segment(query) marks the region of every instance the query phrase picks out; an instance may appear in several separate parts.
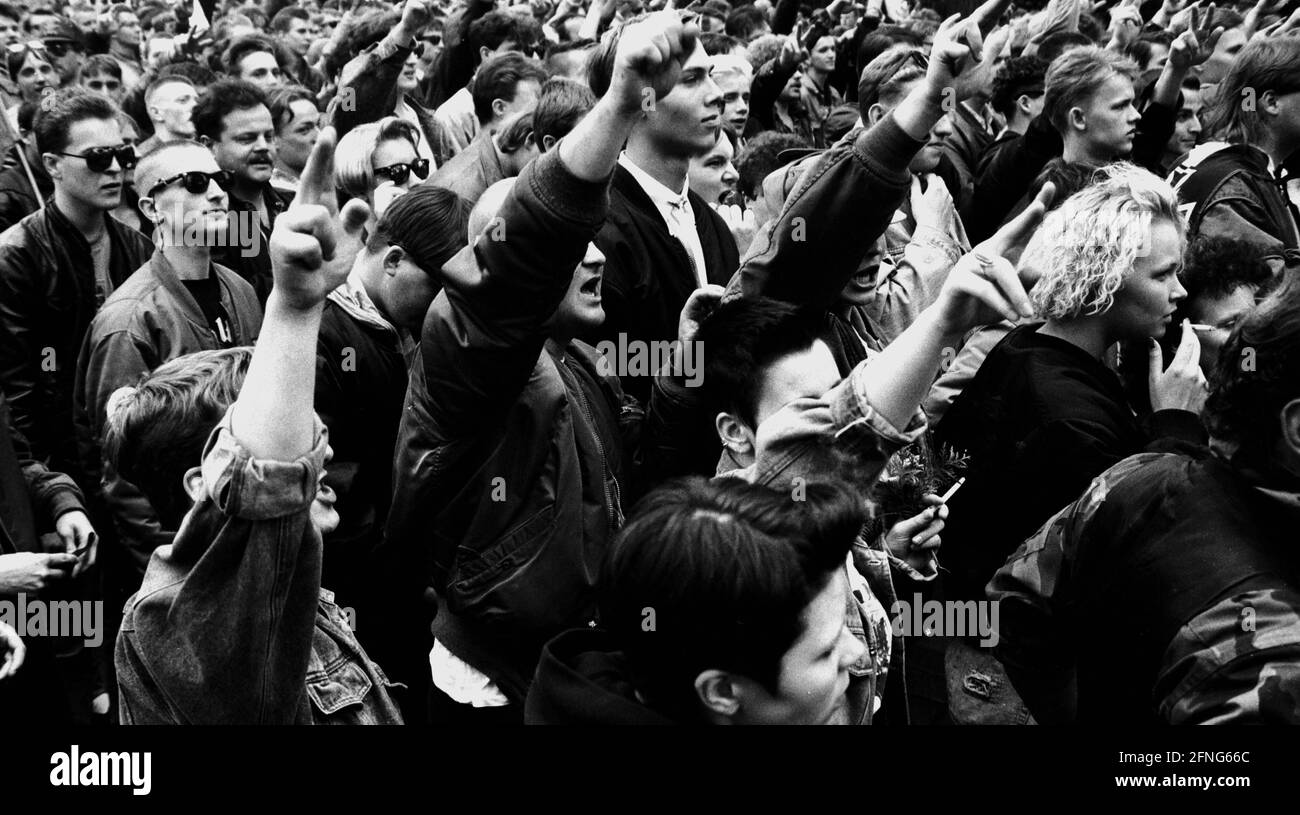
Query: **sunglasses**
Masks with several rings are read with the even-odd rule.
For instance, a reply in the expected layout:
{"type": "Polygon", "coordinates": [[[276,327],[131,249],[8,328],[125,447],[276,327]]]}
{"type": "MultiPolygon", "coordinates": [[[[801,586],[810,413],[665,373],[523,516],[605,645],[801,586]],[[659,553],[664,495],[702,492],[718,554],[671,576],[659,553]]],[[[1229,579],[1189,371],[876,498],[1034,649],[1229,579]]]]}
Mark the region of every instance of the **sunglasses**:
{"type": "Polygon", "coordinates": [[[128,144],[114,147],[102,147],[89,149],[84,154],[75,154],[59,151],[57,155],[80,158],[84,160],[89,171],[102,173],[109,169],[115,158],[122,170],[130,169],[136,166],[138,160],[133,146],[128,144]]]}
{"type": "Polygon", "coordinates": [[[43,54],[47,53],[45,44],[40,41],[29,41],[21,43],[12,43],[7,46],[7,51],[12,54],[16,54],[23,53],[27,51],[34,51],[43,54]]]}
{"type": "Polygon", "coordinates": [[[152,197],[160,190],[180,180],[184,189],[191,194],[202,194],[208,190],[211,181],[215,181],[221,187],[225,189],[230,179],[230,173],[223,171],[210,172],[196,171],[188,171],[159,181],[150,188],[146,197],[152,197]]]}
{"type": "Polygon", "coordinates": [[[400,185],[406,182],[412,172],[421,180],[426,179],[429,171],[429,159],[422,158],[410,163],[400,163],[373,170],[376,176],[383,176],[400,185]]]}

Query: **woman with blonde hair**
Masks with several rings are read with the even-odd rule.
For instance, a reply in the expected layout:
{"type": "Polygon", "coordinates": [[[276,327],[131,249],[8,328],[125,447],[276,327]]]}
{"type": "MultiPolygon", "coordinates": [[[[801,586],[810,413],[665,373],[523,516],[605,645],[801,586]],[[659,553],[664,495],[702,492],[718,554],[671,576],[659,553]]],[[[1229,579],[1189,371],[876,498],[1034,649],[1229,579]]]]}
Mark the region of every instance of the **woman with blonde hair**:
{"type": "Polygon", "coordinates": [[[376,122],[359,125],[340,139],[335,154],[335,181],[343,196],[365,200],[378,218],[394,199],[429,176],[429,161],[418,156],[419,133],[416,127],[393,115],[376,122]]]}
{"type": "Polygon", "coordinates": [[[993,349],[968,386],[958,395],[937,433],[938,440],[969,456],[966,485],[948,502],[950,516],[945,534],[946,594],[982,600],[986,583],[1016,547],[1052,514],[1078,497],[1093,478],[1120,460],[1141,451],[1156,438],[1172,437],[1197,442],[1204,438],[1198,416],[1206,395],[1205,380],[1198,367],[1199,345],[1189,329],[1172,364],[1165,370],[1157,343],[1186,292],[1178,278],[1185,247],[1184,229],[1171,186],[1135,165],[1121,163],[1099,170],[1096,181],[1073,195],[1047,217],[1020,257],[1021,277],[1038,279],[1030,295],[1040,320],[1015,328],[993,349]],[[1105,359],[1112,346],[1132,340],[1148,341],[1152,411],[1145,426],[1137,420],[1120,380],[1105,359]]]}

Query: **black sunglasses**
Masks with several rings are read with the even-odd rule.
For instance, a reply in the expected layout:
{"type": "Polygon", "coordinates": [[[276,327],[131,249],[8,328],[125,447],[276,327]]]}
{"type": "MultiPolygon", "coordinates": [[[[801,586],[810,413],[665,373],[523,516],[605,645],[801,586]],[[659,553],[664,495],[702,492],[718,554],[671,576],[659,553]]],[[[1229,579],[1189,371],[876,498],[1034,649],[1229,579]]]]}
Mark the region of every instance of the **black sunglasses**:
{"type": "Polygon", "coordinates": [[[160,180],[149,189],[146,197],[153,197],[156,192],[178,181],[182,181],[183,189],[192,194],[202,194],[209,189],[210,181],[216,181],[219,186],[225,189],[230,179],[230,173],[220,170],[215,172],[192,171],[184,172],[168,178],[160,180]]]}
{"type": "Polygon", "coordinates": [[[57,153],[57,155],[80,158],[85,160],[88,169],[94,172],[104,172],[109,170],[115,158],[123,170],[132,169],[137,163],[137,156],[133,145],[121,145],[114,147],[102,147],[89,149],[84,154],[75,154],[64,152],[57,153]]]}
{"type": "Polygon", "coordinates": [[[404,184],[412,171],[420,180],[427,179],[429,168],[429,159],[422,158],[410,163],[400,163],[373,170],[375,175],[387,177],[396,184],[404,184]]]}

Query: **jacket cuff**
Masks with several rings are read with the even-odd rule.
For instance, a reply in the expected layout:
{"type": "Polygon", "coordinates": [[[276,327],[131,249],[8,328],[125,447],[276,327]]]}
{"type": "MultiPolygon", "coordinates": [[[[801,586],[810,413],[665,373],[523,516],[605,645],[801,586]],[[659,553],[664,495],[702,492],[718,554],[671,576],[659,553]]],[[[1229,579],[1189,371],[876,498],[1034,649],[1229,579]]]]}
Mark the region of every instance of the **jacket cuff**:
{"type": "Polygon", "coordinates": [[[892,112],[876,124],[865,130],[855,141],[854,150],[858,159],[870,170],[884,180],[904,186],[911,180],[910,162],[926,143],[914,139],[898,126],[892,112]]]}
{"type": "Polygon", "coordinates": [[[230,428],[231,412],[229,407],[225,415],[209,437],[202,461],[202,475],[207,492],[218,509],[225,515],[250,520],[265,520],[290,516],[306,511],[317,495],[319,476],[324,464],[328,433],[320,418],[314,415],[313,450],[292,462],[255,459],[234,435],[230,428]]]}
{"type": "Polygon", "coordinates": [[[586,226],[600,227],[609,212],[609,178],[596,182],[585,181],[572,174],[560,160],[558,148],[554,148],[531,163],[521,176],[521,181],[527,183],[532,195],[549,209],[566,220],[586,226]]]}
{"type": "Polygon", "coordinates": [[[849,375],[826,396],[831,403],[832,417],[836,431],[836,445],[859,457],[864,456],[882,460],[917,440],[927,429],[927,419],[923,410],[918,405],[906,427],[897,428],[871,405],[865,393],[865,384],[870,371],[871,358],[860,363],[849,375]]]}
{"type": "Polygon", "coordinates": [[[77,489],[59,489],[51,494],[48,499],[48,509],[51,519],[56,521],[62,516],[71,512],[78,511],[85,513],[86,508],[77,489]]]}

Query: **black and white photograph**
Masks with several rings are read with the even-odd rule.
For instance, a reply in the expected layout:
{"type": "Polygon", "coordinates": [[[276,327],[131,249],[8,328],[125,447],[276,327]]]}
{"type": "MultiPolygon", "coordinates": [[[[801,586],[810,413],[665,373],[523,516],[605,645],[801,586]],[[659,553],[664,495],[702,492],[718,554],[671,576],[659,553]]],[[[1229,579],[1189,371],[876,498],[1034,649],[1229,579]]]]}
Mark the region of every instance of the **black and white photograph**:
{"type": "Polygon", "coordinates": [[[1262,792],[1292,794],[1300,743],[1252,730],[1164,725],[1300,724],[1300,0],[0,0],[0,735],[0,786],[38,801],[184,799],[205,772],[231,773],[230,788],[331,791],[249,766],[280,759],[312,772],[311,751],[359,753],[344,790],[454,781],[437,756],[499,753],[503,734],[542,762],[646,737],[662,751],[827,748],[860,756],[882,784],[925,791],[975,768],[1073,768],[1060,778],[1080,791],[1172,787],[1231,802],[1262,792]],[[648,725],[892,726],[889,737],[828,742],[804,729],[768,737],[578,735],[564,729],[648,725]],[[382,731],[174,730],[157,725],[402,725],[382,731]]]}

